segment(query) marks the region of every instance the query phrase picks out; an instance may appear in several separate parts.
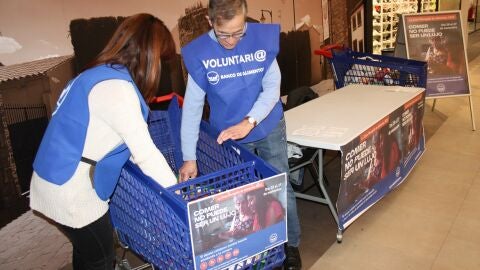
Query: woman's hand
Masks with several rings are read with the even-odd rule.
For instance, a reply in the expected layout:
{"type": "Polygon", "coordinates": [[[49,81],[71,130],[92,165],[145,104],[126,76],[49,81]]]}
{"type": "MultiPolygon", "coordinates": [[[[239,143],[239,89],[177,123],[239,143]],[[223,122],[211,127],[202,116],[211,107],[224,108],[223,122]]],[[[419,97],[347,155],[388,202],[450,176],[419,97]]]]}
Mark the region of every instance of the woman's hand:
{"type": "Polygon", "coordinates": [[[194,178],[197,176],[198,170],[197,172],[197,167],[196,160],[189,160],[184,162],[182,166],[179,170],[179,181],[182,182],[189,180],[190,178],[194,178]]]}

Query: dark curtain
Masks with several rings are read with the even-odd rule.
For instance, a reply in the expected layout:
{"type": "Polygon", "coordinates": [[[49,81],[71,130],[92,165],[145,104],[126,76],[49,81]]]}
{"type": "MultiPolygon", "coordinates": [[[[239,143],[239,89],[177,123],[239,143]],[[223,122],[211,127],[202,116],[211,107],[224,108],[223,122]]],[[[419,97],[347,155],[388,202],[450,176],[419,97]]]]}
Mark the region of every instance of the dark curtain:
{"type": "MultiPolygon", "coordinates": [[[[75,70],[77,74],[81,72],[87,64],[93,60],[102,50],[108,42],[119,25],[126,17],[98,17],[100,18],[82,19],[75,19],[70,22],[70,34],[75,56],[75,70]]],[[[176,54],[173,58],[166,61],[162,60],[162,70],[160,86],[156,95],[159,96],[175,92],[183,96],[185,89],[185,83],[183,79],[181,71],[180,56],[176,54]]]]}
{"type": "Polygon", "coordinates": [[[311,78],[311,53],[309,33],[308,31],[291,31],[287,33],[282,32],[280,35],[280,51],[277,60],[279,64],[282,76],[281,91],[281,95],[286,95],[291,91],[301,86],[309,86],[311,78]]]}

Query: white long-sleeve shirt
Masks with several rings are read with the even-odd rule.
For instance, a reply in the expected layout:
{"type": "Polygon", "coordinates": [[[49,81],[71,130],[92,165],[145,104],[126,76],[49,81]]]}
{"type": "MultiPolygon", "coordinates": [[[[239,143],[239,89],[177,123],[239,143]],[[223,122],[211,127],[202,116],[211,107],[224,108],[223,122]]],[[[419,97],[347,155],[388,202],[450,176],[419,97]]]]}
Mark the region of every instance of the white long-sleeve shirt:
{"type": "MultiPolygon", "coordinates": [[[[142,115],[139,99],[132,84],[123,80],[114,79],[101,82],[95,85],[89,95],[88,100],[90,117],[82,156],[95,160],[99,160],[120,144],[125,143],[132,154],[131,160],[139,166],[142,171],[160,184],[165,187],[176,184],[177,180],[163,156],[155,146],[149,134],[147,125],[142,115]]],[[[99,198],[92,186],[89,174],[91,165],[79,161],[78,166],[71,179],[62,185],[57,185],[43,179],[34,172],[32,178],[30,190],[30,204],[31,208],[40,212],[46,216],[61,224],[75,228],[81,228],[93,222],[105,214],[108,209],[108,202],[99,198]]]]}

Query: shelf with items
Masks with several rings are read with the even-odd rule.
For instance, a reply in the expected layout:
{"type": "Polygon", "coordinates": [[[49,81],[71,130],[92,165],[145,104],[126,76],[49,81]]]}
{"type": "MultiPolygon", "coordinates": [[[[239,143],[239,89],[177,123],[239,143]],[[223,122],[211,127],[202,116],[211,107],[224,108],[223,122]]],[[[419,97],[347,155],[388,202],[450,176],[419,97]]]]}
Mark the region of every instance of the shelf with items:
{"type": "Polygon", "coordinates": [[[435,12],[437,7],[437,1],[435,0],[421,0],[421,12],[435,12]]]}
{"type": "MultiPolygon", "coordinates": [[[[372,28],[373,42],[372,42],[374,54],[381,54],[382,49],[393,48],[395,45],[396,36],[398,24],[398,14],[412,13],[416,13],[418,8],[418,0],[373,0],[372,7],[372,20],[373,18],[372,28]]],[[[434,1],[436,0],[429,0],[434,1]]]]}

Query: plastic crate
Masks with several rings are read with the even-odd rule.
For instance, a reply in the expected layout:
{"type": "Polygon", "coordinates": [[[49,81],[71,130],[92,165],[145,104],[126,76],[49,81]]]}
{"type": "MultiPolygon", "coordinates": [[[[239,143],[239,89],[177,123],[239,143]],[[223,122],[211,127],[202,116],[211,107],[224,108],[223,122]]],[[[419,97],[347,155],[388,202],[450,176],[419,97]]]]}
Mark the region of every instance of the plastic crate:
{"type": "MultiPolygon", "coordinates": [[[[275,169],[233,141],[226,142],[222,145],[216,144],[216,133],[206,123],[202,123],[197,149],[197,163],[200,176],[196,178],[165,189],[141,172],[139,168],[129,161],[122,170],[118,185],[110,201],[110,212],[113,225],[121,241],[136,253],[160,269],[194,269],[193,263],[187,208],[187,203],[198,198],[214,194],[278,174],[275,169]]],[[[175,173],[182,164],[179,135],[180,111],[176,102],[172,102],[168,111],[153,111],[150,116],[149,123],[149,130],[155,143],[165,156],[175,173]]],[[[236,269],[270,269],[280,266],[285,258],[283,246],[278,246],[241,263],[236,269]]]]}
{"type": "Polygon", "coordinates": [[[326,56],[330,61],[333,71],[336,88],[341,88],[347,85],[353,84],[395,85],[409,87],[420,87],[425,88],[427,80],[427,63],[425,62],[400,58],[388,56],[384,56],[358,52],[338,46],[330,46],[326,49],[318,50],[314,53],[326,56]]]}

